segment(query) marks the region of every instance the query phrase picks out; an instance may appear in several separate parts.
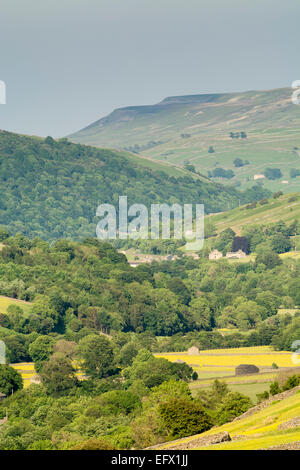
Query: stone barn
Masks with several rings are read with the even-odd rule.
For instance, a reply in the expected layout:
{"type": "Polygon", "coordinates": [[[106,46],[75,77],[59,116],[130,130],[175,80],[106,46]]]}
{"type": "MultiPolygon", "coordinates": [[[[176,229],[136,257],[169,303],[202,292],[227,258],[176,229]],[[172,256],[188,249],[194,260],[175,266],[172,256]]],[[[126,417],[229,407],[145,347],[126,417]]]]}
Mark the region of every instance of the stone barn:
{"type": "Polygon", "coordinates": [[[209,259],[212,260],[217,260],[223,257],[223,256],[222,252],[221,252],[216,249],[212,251],[211,251],[209,255],[209,259]]]}
{"type": "Polygon", "coordinates": [[[259,369],[257,366],[250,364],[242,364],[238,366],[237,366],[235,370],[235,375],[237,376],[246,375],[255,374],[259,373],[259,369]]]}
{"type": "Polygon", "coordinates": [[[195,346],[194,346],[188,349],[188,355],[199,355],[199,348],[198,348],[195,346]]]}
{"type": "Polygon", "coordinates": [[[236,252],[229,252],[226,254],[226,258],[231,259],[238,259],[245,258],[247,256],[245,252],[244,252],[240,249],[236,252]]]}

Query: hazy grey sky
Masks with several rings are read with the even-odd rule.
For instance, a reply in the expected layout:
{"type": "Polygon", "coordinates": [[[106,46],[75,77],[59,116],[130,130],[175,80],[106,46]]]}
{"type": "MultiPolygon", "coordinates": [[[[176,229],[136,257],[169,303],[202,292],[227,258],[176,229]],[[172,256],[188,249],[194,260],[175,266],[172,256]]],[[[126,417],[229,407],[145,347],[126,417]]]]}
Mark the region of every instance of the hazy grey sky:
{"type": "Polygon", "coordinates": [[[0,42],[1,48],[0,77],[7,85],[7,105],[0,105],[0,128],[28,134],[62,136],[77,130],[112,111],[115,107],[155,103],[170,95],[176,95],[272,88],[290,86],[291,82],[300,78],[299,46],[300,42],[300,0],[68,0],[0,0],[0,42]]]}

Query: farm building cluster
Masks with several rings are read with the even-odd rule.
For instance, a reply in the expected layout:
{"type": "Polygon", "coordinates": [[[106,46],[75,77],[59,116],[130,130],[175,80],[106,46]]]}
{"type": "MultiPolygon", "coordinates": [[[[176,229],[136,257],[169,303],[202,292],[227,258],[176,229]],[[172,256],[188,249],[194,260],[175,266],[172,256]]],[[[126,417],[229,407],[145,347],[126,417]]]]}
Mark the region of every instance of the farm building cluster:
{"type": "MultiPolygon", "coordinates": [[[[245,252],[240,249],[238,251],[234,252],[227,252],[226,254],[226,258],[229,259],[239,259],[244,258],[247,256],[245,252]]],[[[223,257],[223,253],[216,249],[215,248],[209,255],[209,259],[212,260],[217,260],[223,257]]]]}

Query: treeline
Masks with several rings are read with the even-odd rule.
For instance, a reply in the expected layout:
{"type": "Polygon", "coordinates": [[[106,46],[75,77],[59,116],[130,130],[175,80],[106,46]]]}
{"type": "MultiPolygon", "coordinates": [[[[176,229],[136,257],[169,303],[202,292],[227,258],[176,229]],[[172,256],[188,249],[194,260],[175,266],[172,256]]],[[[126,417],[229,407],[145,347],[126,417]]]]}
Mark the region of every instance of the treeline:
{"type": "Polygon", "coordinates": [[[208,171],[208,177],[211,178],[218,178],[216,177],[230,179],[234,177],[235,175],[233,171],[229,169],[229,170],[224,169],[220,167],[218,168],[216,168],[211,171],[208,171]]]}

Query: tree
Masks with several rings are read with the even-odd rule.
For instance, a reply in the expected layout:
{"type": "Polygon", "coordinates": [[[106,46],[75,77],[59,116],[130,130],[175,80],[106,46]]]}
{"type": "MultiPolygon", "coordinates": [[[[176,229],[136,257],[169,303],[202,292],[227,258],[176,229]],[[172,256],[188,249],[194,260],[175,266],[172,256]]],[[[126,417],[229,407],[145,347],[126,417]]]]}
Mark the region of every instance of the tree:
{"type": "Polygon", "coordinates": [[[272,316],[277,314],[279,306],[280,306],[281,302],[281,298],[277,296],[277,295],[270,291],[263,291],[265,292],[258,293],[255,300],[256,302],[257,303],[266,309],[268,316],[272,316]]]}
{"type": "Polygon", "coordinates": [[[264,392],[256,394],[257,400],[257,404],[259,404],[264,401],[268,399],[269,397],[269,393],[268,391],[264,391],[264,392]]]}
{"type": "Polygon", "coordinates": [[[66,393],[73,388],[78,384],[78,380],[75,374],[75,370],[72,364],[71,360],[61,353],[55,353],[50,359],[49,361],[45,363],[41,373],[42,382],[46,389],[48,394],[56,396],[62,395],[66,393]]]}
{"type": "Polygon", "coordinates": [[[279,383],[276,381],[274,381],[274,382],[270,384],[270,394],[273,396],[277,394],[281,393],[281,388],[280,390],[279,383]]]}
{"type": "Polygon", "coordinates": [[[234,163],[234,166],[238,168],[239,167],[245,166],[244,165],[244,163],[242,159],[240,158],[236,158],[233,163],[234,163]]]}
{"type": "Polygon", "coordinates": [[[228,386],[226,383],[226,382],[215,379],[212,386],[212,392],[218,401],[222,400],[229,392],[228,386]]]}
{"type": "Polygon", "coordinates": [[[282,174],[281,170],[278,168],[266,168],[264,172],[265,177],[270,180],[274,180],[282,178],[283,175],[282,174]]]}
{"type": "Polygon", "coordinates": [[[132,366],[123,370],[123,374],[129,384],[133,384],[136,380],[140,380],[147,388],[152,388],[159,385],[168,380],[175,380],[181,378],[182,370],[177,370],[173,363],[163,358],[156,358],[148,351],[144,349],[141,349],[136,357],[133,359],[132,366]]]}
{"type": "Polygon", "coordinates": [[[45,139],[45,144],[51,146],[51,147],[55,145],[55,141],[51,136],[47,136],[45,139]]]}
{"type": "Polygon", "coordinates": [[[2,242],[8,238],[9,238],[10,234],[5,230],[1,228],[0,229],[0,242],[2,242]]]}
{"type": "Polygon", "coordinates": [[[217,319],[217,323],[218,327],[223,328],[228,328],[237,327],[238,323],[236,307],[231,305],[227,305],[223,310],[222,313],[217,319]]]}
{"type": "Polygon", "coordinates": [[[151,403],[154,405],[167,401],[171,398],[180,398],[184,397],[191,398],[191,392],[189,388],[188,384],[180,380],[178,381],[172,380],[168,380],[170,381],[165,381],[160,385],[152,388],[150,394],[147,398],[147,403],[151,403]]]}
{"type": "Polygon", "coordinates": [[[29,349],[29,353],[35,365],[35,368],[37,372],[41,371],[45,362],[48,361],[53,352],[53,348],[56,341],[51,337],[47,336],[40,336],[30,344],[29,349]]]}
{"type": "Polygon", "coordinates": [[[248,410],[253,404],[250,398],[238,392],[229,392],[224,398],[219,406],[217,410],[217,420],[219,425],[221,425],[231,421],[236,417],[242,414],[248,410]]]}
{"type": "Polygon", "coordinates": [[[201,401],[205,409],[209,409],[214,410],[218,407],[220,403],[229,392],[228,386],[227,386],[226,382],[219,381],[218,379],[215,379],[212,386],[209,390],[199,390],[197,394],[197,398],[201,401]]]}
{"type": "Polygon", "coordinates": [[[72,359],[75,357],[77,344],[73,341],[67,341],[63,339],[57,341],[54,346],[53,349],[54,353],[61,353],[67,357],[67,358],[72,359]]]}
{"type": "Polygon", "coordinates": [[[13,392],[15,392],[23,388],[23,380],[21,375],[18,371],[11,367],[7,365],[1,365],[0,363],[0,392],[8,396],[13,392]]]}
{"type": "Polygon", "coordinates": [[[275,199],[276,199],[283,195],[283,192],[282,191],[278,191],[278,192],[273,193],[272,197],[275,199]]]}
{"type": "Polygon", "coordinates": [[[262,319],[263,314],[265,313],[263,308],[254,301],[243,301],[237,305],[236,310],[236,316],[237,326],[243,330],[254,328],[262,319]]]}
{"type": "Polygon", "coordinates": [[[141,402],[139,398],[131,392],[126,390],[112,390],[101,395],[100,399],[100,403],[101,407],[107,407],[110,411],[110,412],[114,414],[118,414],[122,413],[128,415],[136,409],[141,407],[141,402]]]}
{"type": "Polygon", "coordinates": [[[231,170],[226,170],[222,168],[215,168],[212,172],[212,176],[215,177],[219,177],[229,179],[233,178],[235,175],[233,171],[231,170]]]}
{"type": "Polygon", "coordinates": [[[299,234],[299,222],[296,220],[294,220],[288,228],[287,231],[287,236],[294,236],[299,234]]]}
{"type": "Polygon", "coordinates": [[[53,307],[51,307],[51,302],[49,297],[42,295],[38,295],[35,299],[30,311],[30,320],[34,318],[34,319],[39,320],[35,324],[38,326],[36,331],[42,334],[49,334],[53,330],[55,325],[59,322],[59,314],[55,311],[53,307]]]}
{"type": "Polygon", "coordinates": [[[300,375],[295,374],[291,376],[287,378],[287,379],[283,385],[282,388],[283,391],[286,391],[296,387],[300,384],[300,375]]]}
{"type": "Polygon", "coordinates": [[[300,175],[300,171],[299,169],[291,168],[290,171],[290,176],[291,178],[295,178],[300,175]]]}
{"type": "Polygon", "coordinates": [[[190,310],[196,325],[196,329],[202,329],[207,330],[211,329],[212,325],[213,312],[210,306],[210,302],[202,297],[197,298],[193,299],[190,305],[190,310]]]}
{"type": "Polygon", "coordinates": [[[6,328],[10,328],[12,326],[11,323],[11,322],[8,315],[6,314],[0,313],[0,326],[6,328]]]}
{"type": "Polygon", "coordinates": [[[293,344],[298,344],[294,342],[299,341],[300,329],[300,318],[295,316],[292,321],[285,325],[283,324],[280,330],[277,329],[277,333],[273,336],[271,344],[277,350],[290,350],[288,351],[294,350],[293,344]]]}
{"type": "Polygon", "coordinates": [[[265,265],[266,269],[273,269],[273,268],[282,264],[282,261],[279,256],[276,252],[270,250],[266,250],[266,251],[259,253],[256,257],[255,264],[257,267],[260,263],[261,264],[265,265]]]}
{"type": "Polygon", "coordinates": [[[13,329],[19,332],[23,332],[24,327],[25,323],[25,319],[23,310],[18,306],[16,305],[10,305],[7,309],[7,313],[9,314],[9,319],[13,329]]]}
{"type": "Polygon", "coordinates": [[[250,244],[249,240],[245,237],[243,237],[235,236],[232,243],[232,251],[235,252],[239,250],[242,250],[244,253],[249,254],[250,252],[250,244]]]}
{"type": "Polygon", "coordinates": [[[234,231],[230,228],[228,228],[223,231],[220,234],[214,247],[225,254],[226,250],[230,247],[231,248],[232,243],[236,235],[234,231]]]}
{"type": "Polygon", "coordinates": [[[185,170],[186,169],[187,170],[195,173],[196,171],[195,166],[191,164],[187,163],[184,165],[185,170]]]}
{"type": "Polygon", "coordinates": [[[9,362],[14,363],[25,361],[29,360],[28,356],[28,352],[27,348],[25,344],[24,338],[22,335],[16,334],[17,335],[12,335],[5,337],[5,343],[7,351],[7,354],[9,362]]]}
{"type": "Polygon", "coordinates": [[[288,237],[280,233],[275,233],[277,234],[274,234],[271,240],[271,247],[274,252],[279,253],[284,253],[290,251],[292,247],[292,244],[288,237]]]}
{"type": "Polygon", "coordinates": [[[123,346],[120,352],[120,365],[124,367],[131,366],[132,364],[133,359],[137,356],[138,352],[138,350],[135,344],[131,342],[129,342],[123,346]]]}
{"type": "Polygon", "coordinates": [[[188,289],[182,280],[178,277],[174,277],[167,282],[167,287],[173,292],[177,295],[183,304],[188,305],[191,299],[191,297],[190,293],[188,289]]]}
{"type": "Polygon", "coordinates": [[[101,335],[94,334],[83,337],[79,342],[78,347],[78,355],[82,362],[82,366],[88,375],[95,377],[100,377],[100,378],[108,376],[114,369],[114,355],[111,343],[107,338],[101,335]]]}
{"type": "Polygon", "coordinates": [[[167,401],[160,404],[159,407],[159,413],[162,421],[162,425],[166,428],[167,431],[172,437],[177,438],[188,436],[199,433],[201,433],[209,429],[213,426],[213,419],[208,415],[203,406],[200,402],[191,400],[192,399],[183,397],[181,398],[172,398],[167,401]]]}
{"type": "Polygon", "coordinates": [[[192,367],[185,363],[178,363],[174,362],[176,363],[172,363],[172,367],[174,371],[174,374],[181,380],[188,382],[192,379],[193,371],[192,367]]]}
{"type": "Polygon", "coordinates": [[[263,199],[259,201],[260,205],[265,205],[269,203],[267,202],[269,202],[267,198],[263,198],[263,199]]]}

